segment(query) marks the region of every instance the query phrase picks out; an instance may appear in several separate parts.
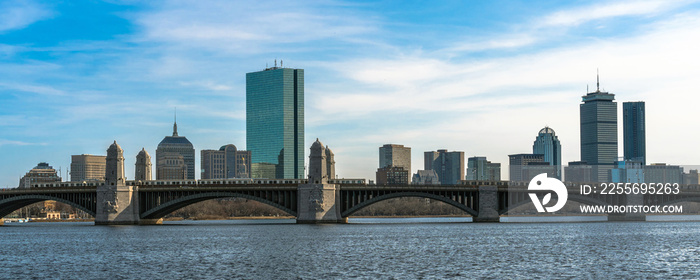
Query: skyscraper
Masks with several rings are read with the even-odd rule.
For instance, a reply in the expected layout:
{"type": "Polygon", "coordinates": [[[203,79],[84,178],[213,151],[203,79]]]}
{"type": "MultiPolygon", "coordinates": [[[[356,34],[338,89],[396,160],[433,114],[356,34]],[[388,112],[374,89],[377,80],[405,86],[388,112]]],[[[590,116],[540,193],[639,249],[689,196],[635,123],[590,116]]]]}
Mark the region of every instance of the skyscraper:
{"type": "Polygon", "coordinates": [[[553,129],[547,126],[540,130],[537,137],[533,144],[533,154],[540,154],[544,155],[544,161],[549,163],[551,165],[556,167],[556,178],[560,179],[562,178],[561,173],[562,168],[561,157],[561,147],[560,142],[553,129]]]}
{"type": "Polygon", "coordinates": [[[424,170],[433,170],[437,173],[439,181],[444,185],[452,185],[459,184],[459,182],[465,178],[465,171],[464,152],[458,151],[449,152],[444,149],[436,151],[429,151],[424,153],[424,170]]]}
{"type": "Polygon", "coordinates": [[[614,167],[618,154],[617,123],[617,104],[614,100],[614,94],[600,91],[598,80],[596,91],[588,93],[582,97],[583,104],[580,104],[580,145],[581,161],[582,161],[592,166],[591,175],[591,180],[595,182],[609,182],[609,172],[614,167]]]}
{"type": "Polygon", "coordinates": [[[247,150],[252,152],[252,170],[254,174],[266,174],[255,169],[275,167],[275,178],[304,179],[304,69],[283,68],[274,66],[261,71],[246,74],[246,142],[247,150]]]}
{"type": "Polygon", "coordinates": [[[158,180],[179,179],[195,179],[195,165],[194,158],[195,150],[191,142],[186,137],[178,135],[177,128],[177,123],[175,122],[173,126],[173,132],[172,136],[167,136],[158,144],[156,151],[156,176],[158,180]],[[173,171],[175,169],[179,170],[181,167],[181,163],[177,160],[177,156],[182,157],[182,164],[184,164],[186,171],[185,178],[182,178],[182,172],[178,171],[177,172],[173,171]],[[175,164],[171,166],[167,165],[175,164]]]}
{"type": "MultiPolygon", "coordinates": [[[[411,148],[396,144],[386,144],[379,148],[379,169],[386,167],[392,166],[397,167],[401,167],[405,170],[410,174],[411,170],[411,148]]],[[[410,177],[408,180],[410,181],[410,177]]]]}
{"type": "Polygon", "coordinates": [[[236,146],[232,144],[222,146],[219,150],[201,150],[201,166],[202,170],[201,179],[217,179],[240,178],[251,178],[250,168],[251,164],[251,151],[237,150],[236,146]]]}
{"type": "Polygon", "coordinates": [[[646,154],[645,131],[645,104],[642,100],[638,102],[623,102],[623,132],[624,154],[624,159],[641,162],[642,166],[646,164],[646,154]]]}

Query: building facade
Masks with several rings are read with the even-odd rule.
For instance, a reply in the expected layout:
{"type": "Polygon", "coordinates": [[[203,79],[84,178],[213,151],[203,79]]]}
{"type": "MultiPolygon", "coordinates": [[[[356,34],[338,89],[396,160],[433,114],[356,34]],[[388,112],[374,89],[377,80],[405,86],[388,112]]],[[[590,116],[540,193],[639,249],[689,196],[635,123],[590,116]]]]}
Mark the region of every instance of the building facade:
{"type": "Polygon", "coordinates": [[[376,173],[376,185],[407,185],[408,183],[409,171],[402,167],[390,166],[386,166],[378,169],[376,173]]]}
{"type": "MultiPolygon", "coordinates": [[[[411,148],[396,144],[386,144],[379,148],[379,168],[390,166],[402,167],[410,173],[411,171],[411,148]]],[[[410,177],[409,180],[410,183],[410,177]]]]}
{"type": "Polygon", "coordinates": [[[175,155],[180,155],[185,166],[186,170],[184,179],[195,179],[195,150],[191,142],[186,137],[178,135],[177,128],[177,123],[175,122],[173,126],[173,132],[172,136],[166,136],[158,145],[156,151],[156,178],[160,180],[183,179],[179,171],[175,172],[174,170],[179,168],[179,163],[176,163],[175,155]]]}
{"type": "Polygon", "coordinates": [[[560,142],[553,129],[547,126],[540,130],[537,137],[533,144],[533,154],[544,154],[544,161],[555,167],[556,171],[555,178],[560,179],[562,178],[561,145],[560,142]]]}
{"type": "Polygon", "coordinates": [[[252,170],[253,174],[269,174],[269,166],[274,164],[275,172],[274,178],[304,179],[304,70],[287,68],[273,67],[260,71],[246,74],[246,147],[252,154],[252,168],[265,168],[264,172],[252,170]]]}
{"type": "Polygon", "coordinates": [[[496,181],[501,181],[501,163],[493,163],[487,160],[486,157],[470,157],[467,161],[467,165],[466,180],[496,181]]]}
{"type": "Polygon", "coordinates": [[[580,104],[580,148],[581,160],[592,166],[592,176],[591,180],[595,182],[609,182],[609,173],[618,159],[617,116],[617,104],[614,100],[614,94],[600,91],[599,82],[597,82],[597,91],[589,93],[582,97],[582,104],[580,104]]]}
{"type": "Polygon", "coordinates": [[[568,162],[568,166],[564,167],[564,178],[566,182],[579,183],[590,183],[591,179],[592,167],[585,162],[579,161],[568,162]]]}
{"type": "Polygon", "coordinates": [[[28,172],[20,179],[18,188],[29,188],[35,184],[39,184],[61,182],[62,178],[58,176],[58,174],[56,170],[46,162],[40,162],[39,164],[28,172]]]}
{"type": "Polygon", "coordinates": [[[136,157],[135,170],[135,181],[148,181],[152,180],[152,166],[150,154],[143,147],[142,150],[138,153],[136,157]]]}
{"type": "Polygon", "coordinates": [[[251,151],[237,150],[236,145],[230,144],[222,146],[219,150],[201,150],[201,166],[202,170],[201,177],[203,179],[217,179],[240,178],[251,178],[251,151]]]}
{"type": "Polygon", "coordinates": [[[413,174],[411,184],[424,185],[439,185],[440,183],[439,179],[436,172],[433,170],[418,170],[417,173],[413,174]]]}
{"type": "Polygon", "coordinates": [[[424,153],[424,170],[433,170],[437,173],[439,181],[444,185],[452,185],[459,184],[465,177],[465,169],[464,152],[458,151],[449,152],[444,149],[436,151],[429,151],[424,153]]]}
{"type": "Polygon", "coordinates": [[[99,181],[104,180],[106,161],[106,156],[96,155],[82,154],[80,155],[72,155],[71,168],[70,173],[72,182],[93,181],[99,181]]]}
{"type": "Polygon", "coordinates": [[[534,173],[533,169],[538,169],[542,168],[542,164],[545,163],[543,154],[516,154],[512,155],[509,155],[509,177],[511,182],[529,182],[531,178],[537,175],[537,173],[530,177],[530,173],[534,173]],[[528,167],[532,164],[533,166],[537,164],[537,167],[528,167]]]}
{"type": "Polygon", "coordinates": [[[646,149],[645,126],[645,104],[642,100],[638,102],[623,102],[623,139],[624,159],[640,162],[644,165],[646,165],[646,149]]]}
{"type": "Polygon", "coordinates": [[[161,152],[158,157],[156,164],[157,164],[157,175],[158,180],[180,180],[189,179],[188,172],[188,167],[185,163],[185,159],[181,154],[173,153],[165,153],[161,152]]]}

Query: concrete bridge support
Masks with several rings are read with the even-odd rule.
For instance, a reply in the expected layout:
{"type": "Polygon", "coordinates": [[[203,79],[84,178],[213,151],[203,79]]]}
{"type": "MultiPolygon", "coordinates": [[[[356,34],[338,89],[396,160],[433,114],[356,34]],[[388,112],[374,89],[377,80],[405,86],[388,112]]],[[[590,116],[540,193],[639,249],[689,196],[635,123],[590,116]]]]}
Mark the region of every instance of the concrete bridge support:
{"type": "Polygon", "coordinates": [[[139,224],[139,217],[138,188],[133,186],[128,186],[125,184],[124,163],[123,151],[116,141],[107,149],[105,180],[103,185],[97,187],[95,225],[124,225],[139,224]]]}
{"type": "Polygon", "coordinates": [[[298,186],[298,212],[297,223],[311,224],[324,223],[346,223],[348,219],[341,216],[340,205],[339,201],[340,197],[338,186],[333,184],[304,184],[298,186]]]}
{"type": "Polygon", "coordinates": [[[497,186],[479,186],[479,198],[478,215],[475,217],[473,217],[473,222],[499,222],[500,220],[498,212],[498,191],[497,186]]]}

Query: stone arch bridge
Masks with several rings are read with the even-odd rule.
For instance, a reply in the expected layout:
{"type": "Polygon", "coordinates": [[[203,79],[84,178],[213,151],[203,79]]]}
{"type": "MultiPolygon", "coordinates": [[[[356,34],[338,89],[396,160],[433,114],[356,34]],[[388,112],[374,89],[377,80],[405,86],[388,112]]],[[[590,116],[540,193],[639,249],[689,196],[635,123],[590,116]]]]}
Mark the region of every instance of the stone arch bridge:
{"type": "MultiPolygon", "coordinates": [[[[444,202],[459,209],[472,216],[475,222],[498,222],[500,216],[508,213],[508,211],[531,202],[526,187],[508,187],[507,182],[465,181],[460,185],[392,185],[388,186],[366,185],[363,180],[343,181],[331,181],[327,184],[323,184],[323,189],[304,189],[309,186],[307,180],[202,180],[127,182],[133,198],[129,202],[120,199],[118,207],[133,207],[138,213],[137,217],[124,221],[108,222],[103,224],[156,224],[161,222],[164,216],[178,209],[204,200],[231,197],[243,198],[257,201],[273,206],[294,217],[301,223],[339,223],[346,222],[347,217],[365,207],[384,200],[403,197],[422,197],[444,202]]],[[[93,216],[105,207],[103,202],[98,200],[98,187],[94,184],[58,183],[43,185],[28,189],[0,190],[0,217],[4,217],[14,211],[30,204],[46,200],[55,200],[75,207],[93,216]]],[[[666,205],[683,202],[700,202],[700,191],[696,186],[683,188],[678,195],[581,195],[578,187],[570,186],[568,200],[591,205],[625,205],[630,203],[648,205],[666,205]]],[[[644,215],[611,216],[609,220],[644,220],[644,215]]]]}

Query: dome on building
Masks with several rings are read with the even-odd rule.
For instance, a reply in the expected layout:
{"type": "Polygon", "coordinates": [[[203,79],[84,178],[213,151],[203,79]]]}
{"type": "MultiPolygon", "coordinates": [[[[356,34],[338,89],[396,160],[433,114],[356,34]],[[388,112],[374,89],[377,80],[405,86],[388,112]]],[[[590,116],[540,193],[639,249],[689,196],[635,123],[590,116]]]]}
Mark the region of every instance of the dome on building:
{"type": "Polygon", "coordinates": [[[220,147],[219,151],[225,151],[228,146],[229,150],[231,148],[233,148],[233,151],[236,151],[237,149],[237,147],[235,145],[231,144],[226,144],[228,145],[224,145],[220,147]]]}
{"type": "Polygon", "coordinates": [[[107,151],[108,151],[108,154],[111,151],[116,151],[121,152],[123,151],[121,147],[117,144],[116,139],[110,146],[107,151]]]}
{"type": "Polygon", "coordinates": [[[555,131],[551,128],[547,126],[546,126],[538,132],[540,133],[538,134],[553,134],[551,135],[555,136],[555,131]]]}
{"type": "Polygon", "coordinates": [[[150,157],[149,153],[144,149],[146,148],[142,148],[142,149],[137,155],[137,156],[141,156],[150,158],[150,157]]]}
{"type": "Polygon", "coordinates": [[[324,147],[324,145],[320,142],[321,141],[317,138],[315,142],[313,143],[311,147],[312,149],[314,148],[318,148],[323,149],[324,147]]]}

